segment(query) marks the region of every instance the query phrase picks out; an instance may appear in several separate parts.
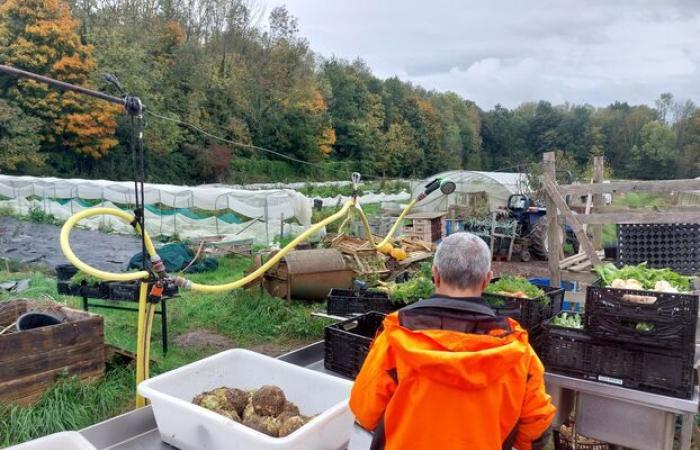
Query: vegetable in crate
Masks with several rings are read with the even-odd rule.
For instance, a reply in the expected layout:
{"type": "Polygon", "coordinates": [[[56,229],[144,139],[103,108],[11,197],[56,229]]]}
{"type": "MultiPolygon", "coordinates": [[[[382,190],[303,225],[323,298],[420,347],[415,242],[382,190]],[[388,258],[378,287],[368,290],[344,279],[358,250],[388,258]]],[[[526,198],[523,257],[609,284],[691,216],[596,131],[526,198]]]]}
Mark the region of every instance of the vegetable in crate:
{"type": "Polygon", "coordinates": [[[255,430],[273,437],[283,437],[292,433],[310,421],[311,417],[302,416],[296,405],[286,399],[283,391],[279,387],[267,385],[257,390],[248,392],[238,389],[233,389],[222,387],[197,395],[192,402],[197,405],[210,410],[255,430]]]}
{"type": "Polygon", "coordinates": [[[614,265],[610,263],[593,268],[601,278],[604,287],[608,287],[635,290],[645,290],[669,293],[687,292],[691,290],[691,277],[685,276],[677,273],[668,268],[660,269],[649,268],[645,262],[638,265],[628,265],[618,268],[614,265]]]}
{"type": "Polygon", "coordinates": [[[433,294],[434,288],[433,282],[429,279],[419,276],[416,277],[403,283],[394,283],[388,286],[388,291],[390,300],[392,303],[409,304],[420,299],[424,299],[429,297],[433,294]]]}
{"type": "Polygon", "coordinates": [[[523,278],[519,277],[506,275],[501,277],[500,279],[488,285],[485,292],[488,293],[506,296],[510,297],[528,299],[543,298],[548,302],[549,300],[544,291],[523,278]]]}
{"type": "Polygon", "coordinates": [[[583,329],[583,324],[580,315],[576,313],[572,313],[562,312],[553,318],[551,322],[554,325],[566,328],[579,329],[583,329]]]}

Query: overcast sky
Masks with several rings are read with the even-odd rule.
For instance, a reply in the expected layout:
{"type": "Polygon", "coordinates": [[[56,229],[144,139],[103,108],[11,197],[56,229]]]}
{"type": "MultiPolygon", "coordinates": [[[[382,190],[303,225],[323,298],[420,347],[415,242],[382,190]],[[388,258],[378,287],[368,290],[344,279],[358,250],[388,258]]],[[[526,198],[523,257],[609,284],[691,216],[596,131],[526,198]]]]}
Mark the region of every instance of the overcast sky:
{"type": "Polygon", "coordinates": [[[426,88],[441,91],[452,90],[488,109],[499,103],[510,108],[526,101],[545,99],[557,104],[567,101],[601,106],[617,100],[651,104],[663,92],[672,92],[677,99],[690,99],[700,105],[700,0],[351,0],[261,0],[267,11],[283,3],[299,21],[300,34],[309,39],[312,49],[323,56],[365,60],[377,76],[384,78],[396,75],[426,88]]]}

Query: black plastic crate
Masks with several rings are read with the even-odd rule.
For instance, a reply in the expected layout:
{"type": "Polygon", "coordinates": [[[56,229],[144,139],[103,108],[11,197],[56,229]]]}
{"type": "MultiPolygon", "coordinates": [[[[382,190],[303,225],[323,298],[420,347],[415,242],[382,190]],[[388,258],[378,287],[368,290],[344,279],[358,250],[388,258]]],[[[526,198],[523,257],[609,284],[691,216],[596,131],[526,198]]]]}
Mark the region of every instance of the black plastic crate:
{"type": "Polygon", "coordinates": [[[518,321],[522,327],[530,331],[534,330],[549,318],[555,315],[562,310],[563,301],[565,292],[564,288],[546,287],[548,286],[540,287],[545,293],[548,299],[539,298],[531,299],[523,299],[503,295],[483,292],[482,297],[496,313],[497,315],[510,317],[518,321]]]}
{"type": "Polygon", "coordinates": [[[324,365],[326,369],[333,371],[352,379],[356,378],[369,351],[370,344],[380,329],[385,316],[383,313],[371,312],[327,327],[325,329],[325,346],[324,365]]]}
{"type": "Polygon", "coordinates": [[[583,330],[564,327],[552,324],[553,317],[543,324],[541,335],[537,337],[535,348],[547,371],[580,377],[584,377],[590,369],[591,351],[593,339],[583,330]]]}
{"type": "Polygon", "coordinates": [[[327,313],[331,315],[350,316],[348,315],[363,314],[372,311],[386,313],[390,313],[400,308],[403,305],[391,303],[387,293],[383,292],[368,290],[359,290],[331,289],[327,301],[327,313]]]}
{"type": "Polygon", "coordinates": [[[70,295],[98,299],[107,299],[109,296],[109,282],[96,282],[91,284],[83,280],[80,284],[74,283],[70,285],[70,295]]]}
{"type": "Polygon", "coordinates": [[[71,279],[78,271],[76,267],[71,264],[64,264],[55,266],[56,273],[58,281],[67,281],[71,279]]]}
{"type": "Polygon", "coordinates": [[[594,340],[591,345],[590,352],[591,357],[589,369],[585,376],[586,379],[617,385],[628,388],[663,395],[687,399],[692,397],[694,382],[694,346],[678,351],[672,351],[644,346],[635,346],[624,344],[616,344],[594,340]]]}
{"type": "Polygon", "coordinates": [[[63,281],[59,280],[57,283],[57,291],[59,294],[66,295],[73,295],[74,291],[73,286],[67,281],[63,281]]]}
{"type": "Polygon", "coordinates": [[[554,450],[611,450],[612,448],[609,444],[601,442],[593,443],[584,443],[578,442],[574,445],[573,437],[565,436],[557,430],[553,430],[554,450]]]}
{"type": "Polygon", "coordinates": [[[698,296],[693,294],[667,293],[599,287],[599,286],[589,286],[586,297],[586,330],[593,336],[612,341],[646,345],[674,350],[679,350],[695,344],[696,328],[698,309],[698,296]],[[639,304],[630,301],[631,296],[652,297],[656,299],[653,304],[639,304]],[[651,325],[651,329],[639,324],[651,325]]]}
{"type": "Polygon", "coordinates": [[[617,232],[618,252],[617,259],[619,264],[635,265],[646,261],[651,268],[670,268],[676,272],[691,275],[700,272],[700,224],[625,224],[618,226],[617,232]]]}

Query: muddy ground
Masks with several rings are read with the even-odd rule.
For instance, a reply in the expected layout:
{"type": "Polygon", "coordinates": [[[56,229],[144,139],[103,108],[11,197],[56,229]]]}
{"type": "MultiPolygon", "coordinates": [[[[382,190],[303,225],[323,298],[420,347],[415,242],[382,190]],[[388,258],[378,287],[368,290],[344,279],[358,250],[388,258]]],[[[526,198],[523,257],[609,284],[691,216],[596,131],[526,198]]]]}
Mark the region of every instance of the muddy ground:
{"type": "MultiPolygon", "coordinates": [[[[60,249],[59,242],[60,226],[41,224],[18,220],[14,218],[0,216],[0,257],[24,264],[29,264],[51,269],[60,264],[68,263],[60,249]]],[[[98,268],[110,271],[119,271],[125,268],[130,258],[141,250],[140,240],[134,236],[105,234],[98,231],[75,229],[71,234],[71,245],[75,254],[85,262],[98,268]]]]}

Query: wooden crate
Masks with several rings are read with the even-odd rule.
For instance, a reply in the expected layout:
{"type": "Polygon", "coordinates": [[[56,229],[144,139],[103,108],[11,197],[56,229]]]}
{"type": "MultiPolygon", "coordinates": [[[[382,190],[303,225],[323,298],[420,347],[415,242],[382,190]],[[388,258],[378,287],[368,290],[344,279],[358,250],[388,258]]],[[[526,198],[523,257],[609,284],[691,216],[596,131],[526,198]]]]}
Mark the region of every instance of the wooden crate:
{"type": "MultiPolygon", "coordinates": [[[[53,385],[60,375],[74,375],[85,380],[100,377],[104,374],[105,367],[103,318],[94,314],[70,309],[56,304],[50,308],[50,312],[65,320],[62,324],[18,332],[6,333],[0,336],[0,404],[31,404],[40,398],[43,393],[53,385]]],[[[10,325],[28,309],[33,310],[32,301],[14,300],[0,303],[0,330],[10,325]]]]}

